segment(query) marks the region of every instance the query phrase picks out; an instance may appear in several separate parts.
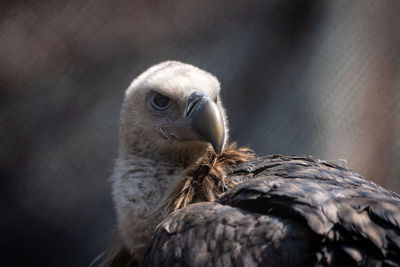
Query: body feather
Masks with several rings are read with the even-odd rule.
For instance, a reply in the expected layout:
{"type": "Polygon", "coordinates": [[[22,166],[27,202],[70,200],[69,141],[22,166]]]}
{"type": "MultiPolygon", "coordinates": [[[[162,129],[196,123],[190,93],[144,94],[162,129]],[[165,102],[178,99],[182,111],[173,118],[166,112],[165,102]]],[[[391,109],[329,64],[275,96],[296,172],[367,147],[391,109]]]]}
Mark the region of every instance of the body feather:
{"type": "Polygon", "coordinates": [[[400,262],[400,195],[384,189],[349,170],[311,157],[275,155],[261,158],[255,158],[239,165],[226,174],[232,180],[246,180],[224,193],[213,202],[191,205],[172,213],[158,226],[148,247],[145,258],[145,265],[177,264],[181,266],[223,266],[227,265],[242,266],[254,266],[267,264],[271,266],[292,265],[315,265],[319,266],[332,265],[379,265],[398,266],[400,262]]]}

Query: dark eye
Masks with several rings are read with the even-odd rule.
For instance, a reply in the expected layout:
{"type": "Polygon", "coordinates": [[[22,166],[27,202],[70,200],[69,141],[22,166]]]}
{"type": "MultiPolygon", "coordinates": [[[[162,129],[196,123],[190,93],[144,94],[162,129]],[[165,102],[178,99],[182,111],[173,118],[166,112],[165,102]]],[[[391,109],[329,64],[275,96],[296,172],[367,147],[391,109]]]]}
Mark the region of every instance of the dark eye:
{"type": "Polygon", "coordinates": [[[154,95],[151,101],[151,104],[154,109],[160,111],[166,110],[169,106],[171,101],[170,100],[169,98],[161,94],[158,93],[154,95]]]}

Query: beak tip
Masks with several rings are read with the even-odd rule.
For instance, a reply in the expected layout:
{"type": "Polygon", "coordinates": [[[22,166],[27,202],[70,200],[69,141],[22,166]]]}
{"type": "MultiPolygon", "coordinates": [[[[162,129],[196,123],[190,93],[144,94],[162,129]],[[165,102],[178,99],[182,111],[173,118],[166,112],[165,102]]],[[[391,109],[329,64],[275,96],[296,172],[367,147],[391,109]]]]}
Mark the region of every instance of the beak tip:
{"type": "Polygon", "coordinates": [[[221,153],[222,152],[221,149],[217,149],[216,151],[215,149],[215,153],[219,156],[221,153]]]}
{"type": "Polygon", "coordinates": [[[223,147],[223,142],[212,142],[211,144],[216,154],[219,155],[222,153],[223,147]]]}

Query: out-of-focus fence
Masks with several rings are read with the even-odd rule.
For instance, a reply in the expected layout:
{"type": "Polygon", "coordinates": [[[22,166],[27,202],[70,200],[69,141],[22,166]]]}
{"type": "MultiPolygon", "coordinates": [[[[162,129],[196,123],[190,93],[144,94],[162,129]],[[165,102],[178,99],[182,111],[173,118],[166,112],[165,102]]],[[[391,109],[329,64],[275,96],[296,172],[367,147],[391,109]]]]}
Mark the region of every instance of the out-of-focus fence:
{"type": "Polygon", "coordinates": [[[115,221],[108,180],[117,150],[118,117],[124,90],[133,78],[148,67],[163,60],[174,59],[197,65],[216,75],[221,81],[224,101],[230,118],[231,138],[242,145],[249,145],[259,154],[309,154],[328,160],[346,159],[350,168],[395,192],[400,190],[400,1],[395,1],[277,1],[104,1],[3,1],[0,5],[0,138],[1,142],[0,157],[0,204],[2,216],[0,223],[0,250],[7,266],[84,266],[105,247],[115,221]]]}

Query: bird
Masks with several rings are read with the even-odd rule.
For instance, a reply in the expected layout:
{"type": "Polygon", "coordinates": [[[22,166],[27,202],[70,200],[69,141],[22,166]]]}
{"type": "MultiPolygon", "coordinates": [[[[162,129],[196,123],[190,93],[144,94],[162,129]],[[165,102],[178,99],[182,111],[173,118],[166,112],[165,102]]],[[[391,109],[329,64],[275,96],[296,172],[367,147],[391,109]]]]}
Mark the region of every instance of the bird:
{"type": "Polygon", "coordinates": [[[330,266],[400,266],[400,195],[385,189],[351,170],[311,156],[294,156],[278,155],[258,156],[250,149],[229,141],[229,129],[227,116],[221,98],[219,81],[215,76],[195,66],[177,61],[165,61],[151,67],[135,78],[126,91],[121,111],[119,137],[120,145],[111,180],[117,223],[117,239],[100,257],[101,266],[330,266]]]}

